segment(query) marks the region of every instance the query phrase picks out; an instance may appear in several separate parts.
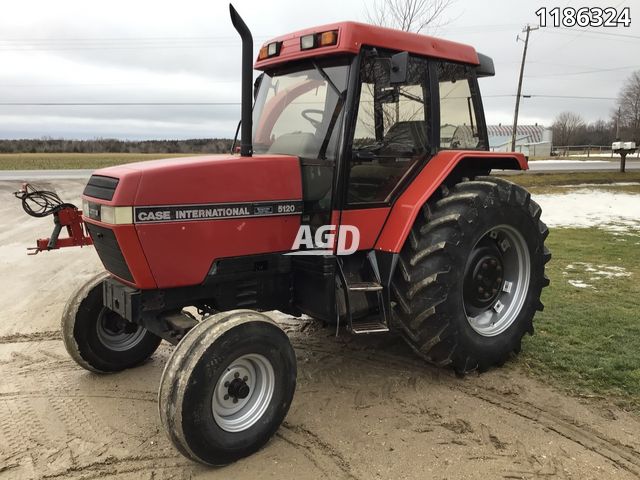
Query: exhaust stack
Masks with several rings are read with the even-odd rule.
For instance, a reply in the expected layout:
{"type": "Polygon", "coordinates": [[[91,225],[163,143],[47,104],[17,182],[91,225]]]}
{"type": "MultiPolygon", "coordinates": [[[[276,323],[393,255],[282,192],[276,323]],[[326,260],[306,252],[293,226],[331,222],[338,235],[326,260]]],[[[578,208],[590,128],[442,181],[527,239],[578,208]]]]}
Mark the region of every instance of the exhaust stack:
{"type": "Polygon", "coordinates": [[[250,30],[233,6],[229,3],[230,14],[232,23],[242,39],[242,65],[241,108],[241,145],[240,152],[241,156],[248,157],[252,156],[252,106],[253,96],[252,92],[253,54],[253,39],[250,30]]]}

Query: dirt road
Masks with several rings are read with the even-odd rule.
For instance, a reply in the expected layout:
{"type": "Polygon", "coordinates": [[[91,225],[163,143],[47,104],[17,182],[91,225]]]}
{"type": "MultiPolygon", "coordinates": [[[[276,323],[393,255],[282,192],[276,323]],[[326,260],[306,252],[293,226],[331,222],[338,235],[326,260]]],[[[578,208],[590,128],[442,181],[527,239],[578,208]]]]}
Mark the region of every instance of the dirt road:
{"type": "MultiPolygon", "coordinates": [[[[294,402],[286,421],[274,439],[259,454],[222,469],[208,469],[189,462],[173,449],[159,423],[155,392],[171,347],[163,345],[146,365],[120,374],[97,376],[78,368],[67,356],[58,333],[59,316],[70,292],[101,267],[91,248],[54,252],[27,258],[23,251],[36,237],[50,234],[49,220],[29,219],[9,196],[16,184],[0,181],[0,217],[3,227],[0,237],[0,479],[63,478],[185,479],[189,478],[368,479],[383,478],[468,479],[543,479],[640,478],[640,421],[618,409],[572,399],[529,378],[512,364],[485,374],[458,379],[451,372],[424,365],[398,340],[391,337],[336,337],[312,321],[276,316],[292,338],[298,358],[299,382],[294,402]]],[[[64,199],[77,200],[83,182],[58,180],[55,185],[64,199]]]]}

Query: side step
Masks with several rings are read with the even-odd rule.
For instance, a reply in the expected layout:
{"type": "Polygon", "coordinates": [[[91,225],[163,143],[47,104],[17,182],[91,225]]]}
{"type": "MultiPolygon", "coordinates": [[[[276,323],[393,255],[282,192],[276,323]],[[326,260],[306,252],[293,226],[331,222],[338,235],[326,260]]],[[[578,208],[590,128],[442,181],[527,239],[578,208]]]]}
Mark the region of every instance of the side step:
{"type": "Polygon", "coordinates": [[[354,321],[351,327],[351,332],[354,334],[384,333],[389,331],[389,328],[384,324],[374,320],[372,321],[368,321],[354,321]]]}
{"type": "Polygon", "coordinates": [[[359,283],[353,283],[348,285],[348,291],[367,292],[375,292],[383,290],[383,286],[377,282],[363,282],[359,283]]]}
{"type": "MultiPolygon", "coordinates": [[[[352,320],[350,329],[353,334],[383,333],[390,331],[387,325],[378,319],[371,319],[370,317],[359,321],[355,320],[352,320]]],[[[383,287],[379,282],[360,282],[354,283],[348,285],[349,292],[377,292],[380,301],[380,297],[383,287]]]]}
{"type": "Polygon", "coordinates": [[[353,334],[359,334],[380,333],[389,332],[388,321],[388,313],[385,308],[383,296],[384,288],[381,282],[380,276],[374,252],[369,252],[367,255],[371,276],[375,279],[372,281],[348,283],[342,267],[341,260],[337,261],[339,278],[346,289],[344,289],[347,319],[347,328],[353,334]],[[351,313],[350,302],[350,295],[355,293],[376,294],[379,309],[379,313],[371,315],[361,319],[354,320],[351,313]]]}

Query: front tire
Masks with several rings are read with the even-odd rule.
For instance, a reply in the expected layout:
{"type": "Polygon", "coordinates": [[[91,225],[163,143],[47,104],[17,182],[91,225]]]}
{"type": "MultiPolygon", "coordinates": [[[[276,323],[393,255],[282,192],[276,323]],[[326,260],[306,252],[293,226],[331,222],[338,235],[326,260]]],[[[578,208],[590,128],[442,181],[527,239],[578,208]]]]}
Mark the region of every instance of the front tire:
{"type": "Polygon", "coordinates": [[[479,177],[471,181],[465,180],[449,188],[443,186],[439,195],[427,203],[418,217],[402,250],[392,284],[392,293],[394,301],[393,318],[411,347],[426,360],[441,366],[450,365],[459,373],[477,370],[483,371],[494,365],[501,365],[514,353],[519,353],[524,333],[533,334],[533,316],[544,307],[540,300],[541,290],[550,283],[543,272],[551,256],[544,244],[549,229],[540,220],[541,210],[526,190],[508,181],[492,177],[479,177]]]}
{"type": "Polygon", "coordinates": [[[64,343],[68,353],[81,367],[96,373],[116,372],[139,365],[150,357],[159,346],[162,339],[142,327],[127,321],[116,313],[105,307],[103,303],[103,281],[110,276],[108,272],[102,272],[91,279],[72,294],[64,309],[61,322],[64,343]]]}
{"type": "Polygon", "coordinates": [[[216,466],[226,465],[259,450],[274,434],[286,416],[294,394],[296,382],[296,363],[295,354],[286,334],[267,316],[250,310],[237,310],[217,314],[209,317],[188,332],[176,348],[165,367],[159,388],[159,410],[162,423],[172,443],[185,456],[200,463],[216,466]]]}

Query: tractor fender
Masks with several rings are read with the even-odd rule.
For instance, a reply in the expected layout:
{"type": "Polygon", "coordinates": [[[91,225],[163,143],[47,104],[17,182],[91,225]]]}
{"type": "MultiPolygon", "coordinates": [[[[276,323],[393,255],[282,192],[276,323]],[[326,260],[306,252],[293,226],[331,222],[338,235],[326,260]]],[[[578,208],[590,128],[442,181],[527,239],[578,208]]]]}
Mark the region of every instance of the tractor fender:
{"type": "Polygon", "coordinates": [[[455,168],[459,166],[466,170],[496,169],[524,170],[528,169],[527,159],[522,153],[510,152],[468,151],[442,151],[433,156],[402,194],[396,200],[377,240],[374,249],[380,251],[396,253],[400,251],[421,208],[444,181],[451,175],[455,168]]]}

